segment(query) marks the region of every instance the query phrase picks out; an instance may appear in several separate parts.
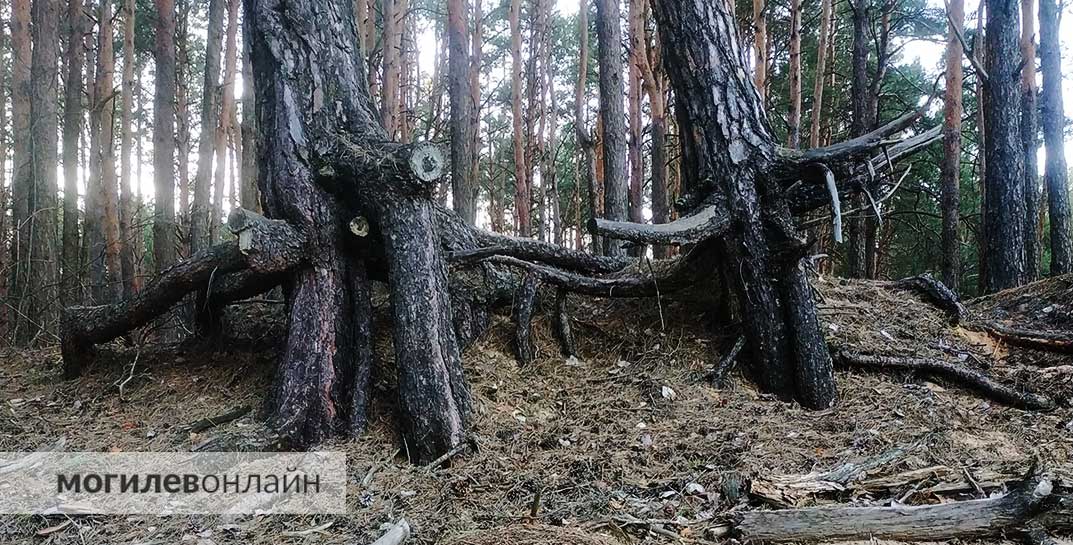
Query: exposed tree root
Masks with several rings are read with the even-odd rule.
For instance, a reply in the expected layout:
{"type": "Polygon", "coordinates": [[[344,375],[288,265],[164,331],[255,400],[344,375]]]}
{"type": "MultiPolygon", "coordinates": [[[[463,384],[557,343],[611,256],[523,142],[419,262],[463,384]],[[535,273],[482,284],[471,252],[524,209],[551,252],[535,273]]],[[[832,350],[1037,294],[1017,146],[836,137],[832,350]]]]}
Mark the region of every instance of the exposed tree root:
{"type": "Polygon", "coordinates": [[[959,300],[958,296],[944,284],[928,273],[884,283],[892,287],[916,291],[926,297],[935,305],[947,313],[953,323],[960,323],[965,317],[967,312],[963,304],[959,300]]]}
{"type": "Polygon", "coordinates": [[[513,319],[515,326],[515,333],[514,344],[515,354],[519,363],[524,366],[530,364],[534,358],[534,350],[531,338],[531,323],[535,308],[539,285],[537,274],[530,273],[525,275],[521,286],[517,289],[513,305],[513,319]]]}
{"type": "Polygon", "coordinates": [[[741,352],[745,345],[745,336],[738,336],[731,348],[720,359],[709,375],[710,382],[717,388],[724,388],[728,386],[729,382],[729,375],[737,364],[741,352]]]}
{"type": "Polygon", "coordinates": [[[1034,410],[1049,410],[1054,408],[1055,404],[1050,398],[1037,394],[1022,392],[996,382],[983,374],[963,366],[959,366],[937,360],[917,358],[860,354],[842,350],[836,352],[837,361],[847,366],[875,370],[883,370],[898,369],[919,372],[942,377],[960,385],[973,389],[990,399],[1019,408],[1034,410]]]}
{"type": "MultiPolygon", "coordinates": [[[[243,295],[269,284],[265,279],[300,265],[304,258],[302,251],[302,234],[285,222],[269,220],[250,212],[248,220],[244,220],[241,238],[208,248],[172,266],[134,296],[113,304],[89,307],[70,307],[64,310],[61,320],[61,348],[63,356],[65,377],[77,376],[94,355],[93,345],[115,339],[136,328],[144,326],[171,308],[190,292],[218,281],[227,286],[225,293],[229,296],[243,295]],[[251,269],[252,274],[225,280],[227,275],[243,269],[251,269]]],[[[239,208],[231,216],[247,214],[239,208]]]]}
{"type": "Polygon", "coordinates": [[[577,354],[576,347],[572,331],[569,309],[568,292],[560,289],[556,291],[555,311],[553,319],[554,325],[554,332],[560,347],[560,353],[564,356],[574,356],[577,354]]]}
{"type": "Polygon", "coordinates": [[[1073,497],[1053,494],[1054,484],[1050,476],[1033,472],[1004,495],[983,499],[921,506],[860,507],[839,506],[769,511],[745,511],[740,516],[735,527],[742,538],[751,541],[820,541],[879,538],[912,541],[936,541],[955,538],[984,537],[1020,532],[1028,528],[1066,529],[1073,526],[1073,497]]]}
{"type": "Polygon", "coordinates": [[[975,322],[968,327],[975,329],[980,329],[1012,345],[1039,350],[1069,354],[1073,353],[1073,335],[1067,334],[1010,327],[994,321],[975,322]]]}

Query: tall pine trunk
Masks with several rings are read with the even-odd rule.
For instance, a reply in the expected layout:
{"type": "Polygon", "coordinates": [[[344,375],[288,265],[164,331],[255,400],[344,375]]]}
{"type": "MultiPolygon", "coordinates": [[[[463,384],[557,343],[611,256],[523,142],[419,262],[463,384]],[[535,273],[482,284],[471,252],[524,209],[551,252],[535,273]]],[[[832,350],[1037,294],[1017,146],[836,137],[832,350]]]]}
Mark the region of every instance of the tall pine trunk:
{"type": "Polygon", "coordinates": [[[1021,0],[1022,21],[1020,47],[1022,67],[1021,74],[1021,141],[1023,153],[1025,206],[1025,282],[1035,281],[1039,276],[1039,263],[1041,252],[1039,241],[1040,215],[1039,204],[1040,198],[1039,171],[1037,157],[1039,142],[1037,118],[1036,49],[1034,41],[1036,37],[1035,24],[1036,10],[1034,0],[1021,0]]]}
{"type": "Polygon", "coordinates": [[[29,341],[52,329],[54,302],[58,277],[54,257],[57,240],[56,219],[58,144],[58,125],[57,121],[58,85],[59,2],[55,0],[34,0],[31,7],[31,29],[33,44],[30,69],[29,164],[22,168],[29,168],[29,177],[25,195],[28,201],[27,214],[23,219],[25,227],[20,232],[20,260],[17,267],[25,274],[19,285],[23,290],[18,294],[24,326],[20,331],[22,340],[29,341]]]}
{"type": "MultiPolygon", "coordinates": [[[[255,105],[256,101],[250,52],[250,38],[243,34],[243,62],[242,66],[243,82],[243,92],[241,106],[241,182],[240,201],[242,208],[249,210],[260,212],[261,208],[257,185],[258,167],[256,158],[257,136],[256,114],[255,105]]],[[[364,0],[359,1],[364,4],[364,0]]]]}
{"type": "Polygon", "coordinates": [[[1073,272],[1073,236],[1071,223],[1063,129],[1065,119],[1062,92],[1062,72],[1060,52],[1060,12],[1057,0],[1039,0],[1040,40],[1040,57],[1043,80],[1041,97],[1042,127],[1046,147],[1045,182],[1047,189],[1050,221],[1051,257],[1050,274],[1055,275],[1073,272]]]}
{"type": "Polygon", "coordinates": [[[766,100],[767,94],[767,72],[768,64],[767,45],[766,4],[765,0],[753,0],[752,5],[753,9],[752,18],[754,34],[753,47],[754,83],[760,94],[762,100],[766,100]]]}
{"type": "Polygon", "coordinates": [[[473,169],[474,139],[473,133],[476,129],[472,112],[475,106],[471,101],[470,88],[471,61],[469,55],[469,34],[467,26],[469,9],[467,0],[448,0],[448,40],[449,44],[448,69],[450,104],[451,187],[453,208],[467,224],[473,225],[476,221],[477,187],[473,169]]]}
{"type": "MultiPolygon", "coordinates": [[[[866,133],[871,123],[869,112],[869,101],[868,62],[869,46],[870,0],[859,0],[851,3],[852,37],[851,70],[851,117],[850,132],[851,136],[859,136],[866,133]]],[[[856,278],[864,277],[866,273],[867,246],[866,221],[863,213],[849,215],[846,251],[846,276],[856,278]]],[[[864,199],[858,194],[849,201],[848,209],[861,209],[864,199]]]]}
{"type": "Polygon", "coordinates": [[[790,43],[789,47],[790,63],[789,83],[790,87],[790,103],[788,119],[788,132],[787,145],[792,149],[798,148],[800,144],[802,95],[801,27],[801,0],[790,0],[790,43]]]}
{"type": "Polygon", "coordinates": [[[943,139],[943,159],[941,165],[941,200],[942,222],[941,242],[942,252],[942,275],[944,284],[956,293],[959,289],[961,256],[959,232],[960,204],[961,119],[962,115],[962,61],[963,49],[958,35],[962,33],[964,14],[963,0],[953,0],[947,4],[951,26],[947,36],[946,57],[943,139]]]}
{"type": "Polygon", "coordinates": [[[210,198],[213,162],[215,147],[215,131],[219,121],[219,97],[218,86],[220,74],[226,0],[209,0],[207,16],[208,20],[201,102],[200,123],[201,130],[198,142],[198,161],[195,175],[191,219],[191,250],[196,251],[211,245],[211,205],[210,198]]]}
{"type": "Polygon", "coordinates": [[[176,241],[174,201],[175,181],[174,163],[175,149],[175,95],[176,91],[175,60],[175,11],[174,0],[154,0],[158,14],[154,50],[154,57],[156,62],[153,125],[153,174],[155,191],[153,225],[153,244],[154,264],[157,274],[174,262],[176,257],[175,247],[176,241]]]}
{"type": "Polygon", "coordinates": [[[1023,149],[1020,128],[1020,102],[1019,3],[1015,0],[986,0],[988,15],[986,33],[988,58],[987,99],[985,106],[987,133],[985,152],[987,171],[985,182],[986,238],[987,267],[984,286],[987,293],[1022,285],[1026,279],[1025,250],[1025,199],[1023,149]]]}
{"type": "Polygon", "coordinates": [[[120,241],[118,223],[118,190],[116,176],[114,111],[115,107],[114,82],[115,65],[112,8],[110,1],[100,1],[98,8],[98,52],[94,114],[98,118],[94,128],[99,132],[99,156],[97,160],[99,181],[97,185],[98,193],[96,202],[100,209],[101,219],[99,224],[103,246],[103,259],[105,267],[104,285],[102,291],[105,302],[116,299],[121,293],[120,241]]]}
{"type": "MultiPolygon", "coordinates": [[[[627,167],[627,150],[624,103],[622,44],[620,17],[620,8],[618,0],[596,0],[599,78],[600,114],[603,125],[603,162],[604,218],[616,221],[626,221],[628,213],[627,194],[628,190],[627,167]]],[[[622,256],[626,253],[621,241],[605,239],[604,254],[610,256],[622,256]]]]}
{"type": "Polygon", "coordinates": [[[121,244],[120,251],[124,298],[129,298],[137,291],[136,248],[140,235],[133,224],[134,216],[133,180],[131,160],[134,151],[133,144],[133,98],[135,83],[135,72],[136,56],[134,50],[134,27],[135,21],[134,0],[124,0],[122,11],[123,27],[123,67],[121,87],[121,166],[119,218],[119,228],[121,244]]]}
{"type": "Polygon", "coordinates": [[[829,46],[832,22],[832,0],[821,0],[821,15],[817,51],[817,58],[814,76],[812,111],[809,139],[809,147],[815,148],[820,146],[821,129],[823,117],[823,96],[825,88],[825,81],[827,70],[827,55],[829,46]]]}
{"type": "Polygon", "coordinates": [[[224,50],[224,71],[223,80],[220,90],[220,109],[218,123],[214,134],[215,168],[212,205],[213,215],[210,221],[210,230],[213,241],[222,237],[222,231],[224,190],[227,185],[228,159],[228,136],[231,130],[232,117],[235,107],[234,86],[237,68],[238,45],[237,43],[238,15],[240,0],[228,0],[227,8],[227,26],[224,50]]]}
{"type": "Polygon", "coordinates": [[[512,73],[511,78],[511,106],[515,187],[514,203],[515,207],[514,219],[517,235],[524,236],[531,236],[530,191],[526,163],[526,146],[523,129],[522,93],[521,12],[521,0],[511,0],[508,17],[511,36],[512,73]]]}
{"type": "MultiPolygon", "coordinates": [[[[589,8],[588,0],[580,0],[578,16],[578,27],[579,49],[578,72],[575,84],[575,103],[574,120],[575,136],[579,152],[576,185],[585,188],[589,213],[593,217],[597,217],[597,200],[595,188],[596,180],[595,143],[588,126],[586,91],[589,68],[589,40],[590,36],[588,20],[589,8]]],[[[602,254],[602,241],[600,237],[593,235],[592,253],[602,254]]],[[[580,250],[583,224],[579,209],[577,224],[580,250]]]]}
{"type": "MultiPolygon", "coordinates": [[[[644,53],[644,49],[636,46],[641,43],[644,32],[643,0],[629,0],[628,8],[629,36],[630,41],[628,74],[629,84],[627,101],[629,121],[628,155],[630,168],[629,175],[629,221],[636,223],[644,223],[642,191],[644,175],[644,160],[642,156],[642,92],[641,57],[644,53]]],[[[635,254],[642,248],[638,247],[631,252],[635,254]]]]}
{"type": "Polygon", "coordinates": [[[78,192],[79,170],[79,141],[83,125],[83,110],[82,106],[84,49],[83,44],[86,22],[82,0],[69,0],[66,18],[67,36],[64,111],[62,138],[62,153],[64,188],[61,252],[61,263],[62,271],[60,293],[62,305],[76,304],[81,300],[78,192]]]}

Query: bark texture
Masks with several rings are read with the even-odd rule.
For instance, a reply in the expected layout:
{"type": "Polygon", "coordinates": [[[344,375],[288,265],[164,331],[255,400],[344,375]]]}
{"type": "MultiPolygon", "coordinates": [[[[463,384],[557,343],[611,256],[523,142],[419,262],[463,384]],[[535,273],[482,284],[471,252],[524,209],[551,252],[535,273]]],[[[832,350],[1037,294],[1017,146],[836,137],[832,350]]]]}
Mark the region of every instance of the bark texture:
{"type": "Polygon", "coordinates": [[[1037,154],[1039,143],[1039,131],[1037,121],[1036,51],[1035,42],[1036,36],[1035,17],[1036,11],[1035,0],[1021,0],[1021,9],[1022,17],[1020,47],[1021,57],[1021,139],[1024,170],[1025,216],[1025,282],[1035,281],[1039,276],[1039,263],[1041,252],[1039,236],[1040,222],[1039,204],[1040,194],[1037,154]]]}
{"type": "Polygon", "coordinates": [[[246,0],[258,104],[258,117],[264,139],[260,155],[262,196],[268,216],[285,220],[308,236],[311,266],[298,272],[289,280],[289,334],[266,410],[270,422],[300,443],[312,443],[339,431],[355,433],[364,427],[371,356],[367,268],[363,252],[356,248],[346,224],[359,212],[374,226],[388,264],[402,433],[409,457],[419,461],[433,460],[462,441],[470,403],[451,320],[445,268],[432,221],[431,183],[445,170],[442,155],[390,143],[367,93],[365,65],[359,56],[351,5],[333,0],[293,3],[276,0],[246,0]]]}
{"type": "Polygon", "coordinates": [[[195,251],[211,245],[210,228],[211,215],[210,194],[215,143],[214,137],[219,118],[219,93],[218,89],[221,63],[224,23],[227,0],[209,0],[207,16],[208,21],[202,89],[200,120],[201,131],[198,142],[198,159],[194,182],[194,187],[191,217],[191,249],[195,251]]]}
{"type": "Polygon", "coordinates": [[[80,272],[78,190],[78,144],[83,125],[84,112],[82,106],[84,49],[83,40],[85,21],[82,0],[69,0],[66,18],[67,37],[64,112],[62,136],[63,148],[63,170],[64,188],[61,257],[62,274],[60,292],[61,300],[65,305],[75,303],[81,298],[78,283],[80,272]]]}
{"type": "MultiPolygon", "coordinates": [[[[775,145],[757,88],[746,78],[746,62],[736,30],[733,14],[725,3],[700,0],[664,0],[653,7],[659,25],[668,72],[678,97],[692,97],[682,102],[681,118],[687,121],[690,153],[698,179],[719,185],[706,188],[710,193],[725,195],[732,220],[741,230],[721,243],[740,281],[735,289],[743,307],[743,326],[747,343],[754,356],[754,366],[761,388],[787,398],[795,396],[804,405],[814,408],[830,407],[837,397],[831,369],[831,359],[822,340],[804,271],[797,265],[801,254],[777,255],[776,249],[801,245],[799,237],[789,225],[789,212],[776,197],[774,180],[768,179],[774,163],[775,145]],[[765,207],[767,219],[761,216],[761,207],[765,207]]],[[[699,182],[693,190],[702,190],[704,182],[699,182]]]]}
{"type": "Polygon", "coordinates": [[[449,90],[451,108],[450,112],[451,186],[453,207],[467,223],[474,224],[476,220],[477,188],[474,172],[475,130],[473,112],[475,105],[471,102],[469,45],[467,24],[468,0],[448,0],[448,39],[449,45],[448,68],[449,90]]]}
{"type": "Polygon", "coordinates": [[[1019,27],[1019,3],[1015,0],[986,0],[988,16],[986,34],[988,57],[987,99],[985,105],[987,132],[985,151],[987,166],[985,185],[986,232],[985,251],[988,259],[984,287],[987,293],[1022,285],[1026,277],[1025,248],[1025,199],[1023,149],[1020,128],[1020,53],[1018,45],[1019,27]]]}
{"type": "Polygon", "coordinates": [[[943,133],[943,159],[941,165],[941,200],[942,222],[941,242],[942,250],[942,278],[945,285],[955,292],[959,290],[961,252],[959,234],[960,202],[961,121],[962,113],[962,60],[963,50],[959,36],[963,31],[964,9],[963,0],[952,0],[947,6],[950,29],[948,33],[945,57],[946,61],[943,133]]]}
{"type": "MultiPolygon", "coordinates": [[[[628,213],[627,142],[623,99],[624,89],[623,81],[622,36],[620,21],[620,8],[618,0],[596,0],[600,103],[600,115],[603,126],[603,157],[604,219],[622,221],[627,219],[628,213]]],[[[604,255],[613,256],[625,255],[625,250],[619,241],[605,240],[604,255]]]]}
{"type": "Polygon", "coordinates": [[[155,0],[158,16],[157,22],[154,54],[156,63],[153,126],[153,156],[155,199],[153,226],[153,247],[155,270],[159,273],[176,261],[176,249],[174,197],[175,185],[174,159],[175,151],[175,101],[176,87],[175,64],[175,13],[174,0],[155,0]]]}
{"type": "Polygon", "coordinates": [[[1039,0],[1040,40],[1040,58],[1042,73],[1042,91],[1041,95],[1042,127],[1046,147],[1045,184],[1047,190],[1050,222],[1051,255],[1050,274],[1055,275],[1073,272],[1073,238],[1067,182],[1068,175],[1064,147],[1064,108],[1061,88],[1062,74],[1059,40],[1060,32],[1060,12],[1057,0],[1039,0]]]}

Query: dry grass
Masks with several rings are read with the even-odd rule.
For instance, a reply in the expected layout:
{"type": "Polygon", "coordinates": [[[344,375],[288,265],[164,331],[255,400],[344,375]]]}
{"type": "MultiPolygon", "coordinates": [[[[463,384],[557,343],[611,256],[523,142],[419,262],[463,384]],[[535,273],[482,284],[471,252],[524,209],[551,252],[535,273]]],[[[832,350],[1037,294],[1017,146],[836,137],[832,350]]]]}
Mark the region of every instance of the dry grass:
{"type": "MultiPolygon", "coordinates": [[[[34,533],[64,521],[53,517],[0,517],[0,543],[356,544],[372,542],[384,524],[405,516],[414,527],[414,543],[491,544],[591,544],[675,541],[630,520],[659,520],[686,542],[715,541],[728,509],[750,508],[734,497],[732,483],[758,476],[806,473],[917,441],[926,444],[889,471],[941,464],[973,470],[1022,468],[1036,455],[1054,466],[1068,466],[1073,445],[1069,405],[1047,414],[1028,413],[989,403],[948,384],[938,384],[906,375],[879,375],[840,371],[837,377],[842,399],[835,409],[813,413],[757,393],[748,381],[737,379],[731,389],[715,390],[702,379],[716,351],[730,339],[711,335],[706,320],[679,304],[663,301],[664,330],[654,301],[587,301],[573,313],[581,358],[567,361],[558,354],[545,316],[536,319],[537,360],[527,368],[518,368],[510,354],[511,325],[506,317],[496,317],[489,332],[464,355],[476,402],[473,429],[479,449],[434,472],[408,464],[393,431],[391,365],[378,372],[373,426],[363,437],[322,446],[347,452],[351,477],[347,516],[197,517],[83,517],[43,538],[34,533]],[[293,535],[328,522],[333,524],[320,532],[293,535]]],[[[186,450],[218,434],[263,434],[251,416],[203,434],[184,433],[182,425],[246,404],[257,406],[270,381],[274,347],[254,352],[116,348],[88,376],[73,382],[60,382],[57,351],[0,353],[0,450],[32,450],[64,436],[70,450],[186,450]],[[118,384],[128,377],[135,356],[139,361],[120,398],[118,384]]],[[[909,295],[863,282],[819,281],[824,323],[830,342],[860,350],[919,353],[983,366],[991,362],[986,350],[948,326],[941,313],[909,295]]],[[[1052,389],[1072,379],[1059,373],[1046,380],[1024,376],[1025,369],[997,361],[988,370],[1005,381],[1052,389]]]]}

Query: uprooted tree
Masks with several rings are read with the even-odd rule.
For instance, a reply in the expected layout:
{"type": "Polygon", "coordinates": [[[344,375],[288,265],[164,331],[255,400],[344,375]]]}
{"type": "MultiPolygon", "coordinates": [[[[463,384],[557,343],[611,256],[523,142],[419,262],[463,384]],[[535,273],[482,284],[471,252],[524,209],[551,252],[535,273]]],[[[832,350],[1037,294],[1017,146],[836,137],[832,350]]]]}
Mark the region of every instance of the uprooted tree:
{"type": "MultiPolygon", "coordinates": [[[[669,224],[650,225],[594,220],[590,225],[593,234],[639,244],[690,245],[683,257],[650,268],[631,268],[629,259],[595,256],[528,239],[515,238],[474,229],[433,203],[430,190],[445,172],[445,156],[436,145],[391,143],[379,123],[369,94],[349,2],[334,0],[245,0],[247,35],[251,36],[258,125],[262,132],[259,181],[266,217],[237,209],[228,220],[236,239],[207,249],[173,266],[136,296],[110,306],[67,308],[61,330],[66,375],[77,376],[97,345],[145,325],[193,291],[210,288],[199,306],[217,307],[282,285],[286,296],[288,336],[264,410],[268,423],[299,445],[311,444],[337,433],[354,434],[364,430],[372,364],[370,281],[383,280],[390,286],[401,433],[413,459],[432,460],[463,442],[471,403],[459,352],[482,328],[489,308],[511,297],[516,288],[531,301],[535,281],[568,292],[604,297],[641,297],[722,287],[740,321],[754,376],[762,389],[818,410],[837,402],[831,355],[822,337],[804,260],[811,244],[801,234],[798,216],[831,204],[837,234],[842,199],[864,192],[873,203],[887,197],[879,189],[896,187],[893,162],[939,138],[937,129],[894,142],[891,137],[909,127],[921,114],[912,112],[864,136],[825,148],[794,152],[777,146],[756,88],[750,78],[733,17],[725,3],[706,0],[659,0],[654,5],[667,67],[676,94],[687,194],[680,206],[682,218],[669,224]]],[[[566,313],[560,296],[557,313],[566,313]]]]}

